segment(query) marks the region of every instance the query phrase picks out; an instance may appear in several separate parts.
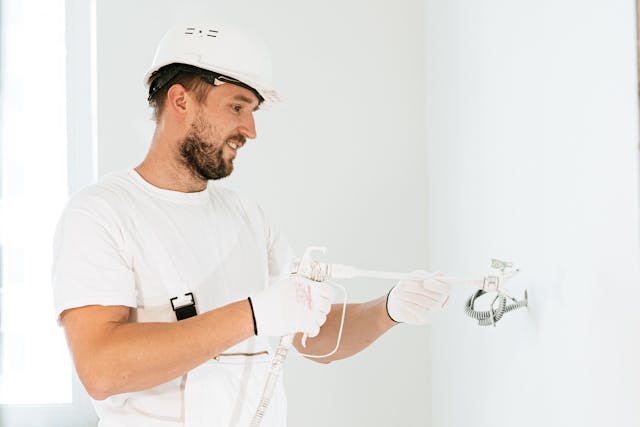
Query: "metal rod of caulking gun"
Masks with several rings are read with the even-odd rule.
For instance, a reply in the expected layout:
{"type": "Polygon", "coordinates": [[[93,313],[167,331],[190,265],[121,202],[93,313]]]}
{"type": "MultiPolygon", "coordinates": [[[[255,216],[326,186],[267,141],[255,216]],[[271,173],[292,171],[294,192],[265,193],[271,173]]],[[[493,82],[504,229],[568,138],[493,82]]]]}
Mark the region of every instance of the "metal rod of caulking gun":
{"type": "Polygon", "coordinates": [[[359,277],[364,278],[386,279],[397,280],[411,280],[418,281],[431,278],[443,282],[456,285],[469,285],[477,287],[482,287],[483,280],[466,279],[452,276],[442,276],[435,273],[427,272],[403,273],[360,269],[350,266],[338,264],[329,264],[327,269],[329,278],[340,279],[347,279],[359,277]]]}

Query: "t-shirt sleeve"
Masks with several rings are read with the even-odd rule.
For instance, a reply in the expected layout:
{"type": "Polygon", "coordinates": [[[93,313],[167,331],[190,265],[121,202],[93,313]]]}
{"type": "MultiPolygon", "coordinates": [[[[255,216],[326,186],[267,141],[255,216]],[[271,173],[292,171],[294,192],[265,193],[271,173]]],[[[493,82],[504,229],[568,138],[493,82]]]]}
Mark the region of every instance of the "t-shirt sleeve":
{"type": "Polygon", "coordinates": [[[135,279],[131,264],[123,250],[122,234],[115,221],[111,220],[104,214],[96,214],[90,210],[74,207],[67,207],[58,224],[54,238],[52,278],[55,311],[58,318],[64,310],[89,305],[122,305],[132,307],[136,306],[135,279]]]}

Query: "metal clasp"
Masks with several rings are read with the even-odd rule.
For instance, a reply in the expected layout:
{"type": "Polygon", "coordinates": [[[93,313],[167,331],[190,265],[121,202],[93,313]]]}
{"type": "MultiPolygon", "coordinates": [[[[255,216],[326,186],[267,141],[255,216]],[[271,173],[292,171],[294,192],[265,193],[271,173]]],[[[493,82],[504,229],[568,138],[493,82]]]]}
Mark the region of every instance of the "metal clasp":
{"type": "Polygon", "coordinates": [[[483,280],[483,284],[482,289],[486,292],[500,292],[501,288],[501,278],[498,276],[486,276],[483,280]]]}
{"type": "Polygon", "coordinates": [[[171,306],[176,315],[178,321],[192,317],[197,315],[197,311],[194,297],[193,293],[189,292],[182,297],[180,297],[180,301],[178,301],[179,297],[174,297],[170,299],[171,306]],[[190,301],[188,300],[184,303],[182,303],[185,299],[184,297],[189,297],[190,301]],[[175,305],[179,303],[181,304],[176,307],[175,305]],[[173,302],[176,301],[176,304],[173,302]]]}

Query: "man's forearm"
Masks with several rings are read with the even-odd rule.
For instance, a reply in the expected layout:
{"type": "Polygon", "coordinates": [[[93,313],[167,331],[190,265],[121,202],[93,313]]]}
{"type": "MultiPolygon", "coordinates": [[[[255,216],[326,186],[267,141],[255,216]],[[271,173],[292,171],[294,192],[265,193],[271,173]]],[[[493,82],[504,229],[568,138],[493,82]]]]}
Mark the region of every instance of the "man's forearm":
{"type": "Polygon", "coordinates": [[[247,300],[242,300],[179,322],[167,323],[129,323],[126,318],[118,320],[106,320],[111,314],[103,312],[110,307],[91,306],[70,310],[62,319],[80,378],[90,394],[97,399],[103,399],[115,394],[143,390],[163,383],[180,376],[230,347],[254,335],[254,330],[250,307],[247,300]]]}
{"type": "MultiPolygon", "coordinates": [[[[360,352],[397,323],[389,318],[386,308],[386,295],[365,303],[347,305],[343,332],[341,342],[337,352],[331,356],[312,360],[325,363],[345,358],[360,352]]],[[[302,334],[298,334],[295,339],[294,344],[301,353],[316,355],[329,353],[335,346],[339,330],[343,304],[334,304],[325,324],[321,327],[320,334],[316,337],[307,339],[307,346],[302,348],[301,341],[302,334]]]]}

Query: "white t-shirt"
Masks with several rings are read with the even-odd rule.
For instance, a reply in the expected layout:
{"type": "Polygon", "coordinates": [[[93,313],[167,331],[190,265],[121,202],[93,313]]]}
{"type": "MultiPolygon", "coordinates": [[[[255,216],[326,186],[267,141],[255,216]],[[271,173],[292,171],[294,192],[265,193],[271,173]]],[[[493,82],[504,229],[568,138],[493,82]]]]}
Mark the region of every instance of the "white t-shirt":
{"type": "MultiPolygon", "coordinates": [[[[199,314],[244,298],[268,285],[270,281],[289,273],[292,252],[289,246],[269,225],[259,207],[239,197],[234,191],[211,184],[202,192],[184,193],[161,189],[149,184],[134,170],[109,174],[99,183],[85,188],[71,198],[59,222],[54,243],[53,281],[55,309],[58,316],[66,309],[90,305],[122,305],[131,307],[131,320],[141,322],[167,322],[176,321],[169,299],[188,291],[194,294],[199,314]]],[[[184,422],[184,376],[146,391],[116,395],[102,401],[93,401],[102,426],[182,426],[184,422]]],[[[253,337],[228,350],[224,353],[257,352],[270,349],[266,339],[253,337]]]]}

